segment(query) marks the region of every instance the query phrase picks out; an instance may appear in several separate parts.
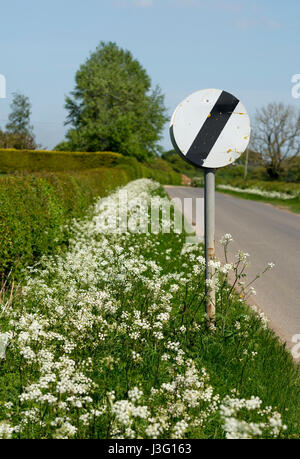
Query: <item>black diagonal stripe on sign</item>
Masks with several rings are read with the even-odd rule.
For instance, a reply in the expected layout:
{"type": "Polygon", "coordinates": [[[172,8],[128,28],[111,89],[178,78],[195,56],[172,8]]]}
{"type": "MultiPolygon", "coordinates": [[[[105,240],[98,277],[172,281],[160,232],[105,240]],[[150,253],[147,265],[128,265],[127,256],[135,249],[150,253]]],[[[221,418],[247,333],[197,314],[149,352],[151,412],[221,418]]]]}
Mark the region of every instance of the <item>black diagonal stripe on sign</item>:
{"type": "Polygon", "coordinates": [[[204,161],[207,157],[213,147],[239,102],[239,100],[229,93],[225,91],[223,91],[213,108],[209,116],[204,123],[187,153],[186,158],[195,164],[202,166],[204,161]]]}

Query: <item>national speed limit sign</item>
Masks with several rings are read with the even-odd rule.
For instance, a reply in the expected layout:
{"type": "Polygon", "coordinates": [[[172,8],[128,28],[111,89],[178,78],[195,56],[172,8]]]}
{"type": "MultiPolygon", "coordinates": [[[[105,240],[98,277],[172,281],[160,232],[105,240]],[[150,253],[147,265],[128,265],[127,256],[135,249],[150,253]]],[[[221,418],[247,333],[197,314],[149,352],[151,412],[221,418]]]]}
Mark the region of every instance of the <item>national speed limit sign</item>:
{"type": "Polygon", "coordinates": [[[206,89],[195,92],[182,101],[177,107],[172,116],[170,127],[170,135],[174,147],[181,157],[195,166],[213,169],[222,167],[230,164],[237,160],[246,149],[250,140],[250,119],[244,106],[240,100],[231,94],[225,91],[217,89],[206,89]]]}

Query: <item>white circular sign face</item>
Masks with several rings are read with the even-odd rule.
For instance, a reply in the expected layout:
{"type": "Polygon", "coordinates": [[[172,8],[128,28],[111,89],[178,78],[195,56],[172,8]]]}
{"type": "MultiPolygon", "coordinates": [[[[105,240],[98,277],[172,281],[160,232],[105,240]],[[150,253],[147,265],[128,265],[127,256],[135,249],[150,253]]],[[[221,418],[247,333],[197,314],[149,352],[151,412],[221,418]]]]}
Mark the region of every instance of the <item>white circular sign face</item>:
{"type": "Polygon", "coordinates": [[[170,128],[170,134],[173,145],[176,151],[186,160],[196,166],[207,168],[219,168],[230,164],[237,160],[246,149],[249,143],[251,130],[249,117],[243,104],[235,97],[228,92],[216,89],[208,89],[198,91],[189,96],[179,104],[172,116],[170,128]]]}

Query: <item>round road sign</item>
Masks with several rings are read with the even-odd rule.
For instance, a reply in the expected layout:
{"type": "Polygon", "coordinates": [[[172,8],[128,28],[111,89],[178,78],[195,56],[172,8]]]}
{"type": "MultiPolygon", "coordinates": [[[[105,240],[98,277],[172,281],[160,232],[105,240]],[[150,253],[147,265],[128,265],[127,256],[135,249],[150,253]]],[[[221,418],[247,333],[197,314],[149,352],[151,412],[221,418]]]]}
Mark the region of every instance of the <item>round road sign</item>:
{"type": "Polygon", "coordinates": [[[250,140],[250,119],[244,106],[238,99],[228,92],[216,89],[208,89],[198,91],[192,94],[179,104],[172,116],[170,128],[170,134],[173,145],[182,158],[196,166],[213,169],[222,167],[230,164],[237,160],[246,149],[250,140]]]}

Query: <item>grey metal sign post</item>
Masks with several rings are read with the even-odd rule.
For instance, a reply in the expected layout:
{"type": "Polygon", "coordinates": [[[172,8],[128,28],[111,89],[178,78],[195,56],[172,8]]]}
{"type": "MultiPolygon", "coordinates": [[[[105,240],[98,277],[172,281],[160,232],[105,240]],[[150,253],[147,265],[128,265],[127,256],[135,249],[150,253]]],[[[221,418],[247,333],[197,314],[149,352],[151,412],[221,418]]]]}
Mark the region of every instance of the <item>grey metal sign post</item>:
{"type": "Polygon", "coordinates": [[[206,269],[206,310],[209,320],[213,319],[215,315],[214,269],[210,262],[215,258],[215,169],[234,163],[247,148],[250,140],[250,120],[246,110],[241,101],[228,92],[216,89],[208,89],[194,92],[178,105],[172,116],[170,127],[170,137],[176,151],[183,159],[197,167],[204,169],[205,182],[204,187],[205,209],[205,247],[206,269]]]}
{"type": "MultiPolygon", "coordinates": [[[[204,180],[205,220],[205,248],[206,270],[205,277],[206,281],[210,279],[214,280],[214,269],[210,266],[209,262],[214,260],[215,254],[215,169],[204,169],[204,180]]],[[[215,289],[206,284],[206,312],[210,320],[215,317],[215,289]]]]}

